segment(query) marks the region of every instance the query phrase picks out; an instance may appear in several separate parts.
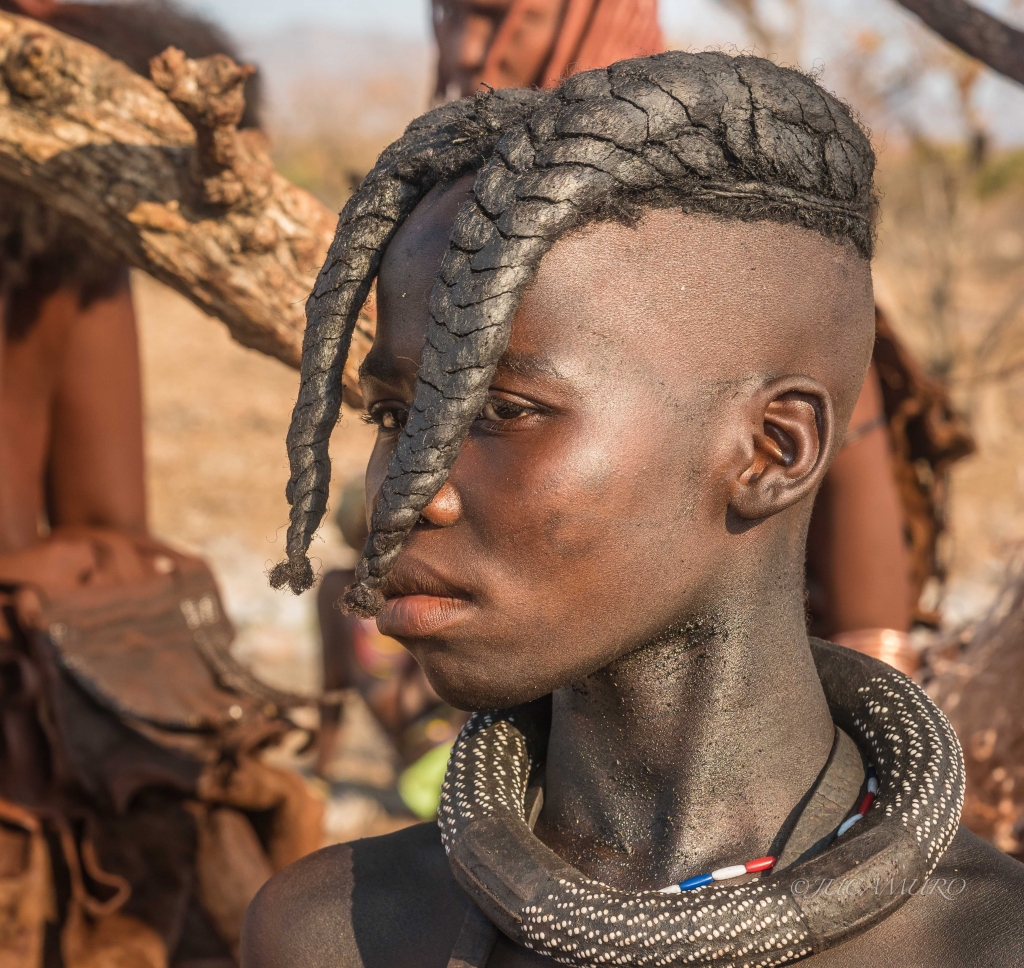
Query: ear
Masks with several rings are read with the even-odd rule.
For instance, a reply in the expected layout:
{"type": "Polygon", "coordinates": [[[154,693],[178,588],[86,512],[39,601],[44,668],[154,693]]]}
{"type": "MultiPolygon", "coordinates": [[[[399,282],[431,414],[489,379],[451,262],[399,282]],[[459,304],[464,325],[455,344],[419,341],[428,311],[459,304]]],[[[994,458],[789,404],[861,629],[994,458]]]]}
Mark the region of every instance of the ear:
{"type": "Polygon", "coordinates": [[[828,467],[834,433],[835,418],[831,398],[824,386],[810,377],[787,377],[768,383],[751,398],[749,435],[744,442],[743,467],[733,484],[730,507],[739,517],[749,520],[766,518],[792,506],[816,491],[828,467]]]}

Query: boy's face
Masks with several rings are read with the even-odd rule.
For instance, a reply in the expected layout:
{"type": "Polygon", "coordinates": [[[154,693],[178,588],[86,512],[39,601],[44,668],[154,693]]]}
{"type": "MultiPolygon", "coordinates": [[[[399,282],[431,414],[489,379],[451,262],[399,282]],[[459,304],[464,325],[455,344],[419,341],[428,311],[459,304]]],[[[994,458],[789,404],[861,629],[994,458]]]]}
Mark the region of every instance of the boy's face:
{"type": "MultiPolygon", "coordinates": [[[[848,355],[833,318],[848,317],[851,291],[858,294],[870,319],[870,284],[863,260],[805,230],[766,223],[723,222],[654,210],[636,229],[604,222],[563,239],[551,250],[515,315],[509,349],[491,385],[490,402],[464,442],[447,484],[409,536],[383,592],[388,600],[378,627],[410,648],[440,696],[462,709],[503,706],[533,698],[577,680],[742,590],[744,575],[764,560],[766,534],[730,520],[730,496],[748,458],[743,443],[761,428],[748,391],[756,374],[810,373],[827,387],[843,383],[821,339],[831,331],[832,355],[848,355]]],[[[363,366],[361,388],[369,413],[381,428],[367,473],[367,507],[372,507],[414,390],[419,357],[428,327],[427,303],[456,211],[472,181],[464,180],[422,202],[390,245],[378,279],[377,339],[363,366]]]]}

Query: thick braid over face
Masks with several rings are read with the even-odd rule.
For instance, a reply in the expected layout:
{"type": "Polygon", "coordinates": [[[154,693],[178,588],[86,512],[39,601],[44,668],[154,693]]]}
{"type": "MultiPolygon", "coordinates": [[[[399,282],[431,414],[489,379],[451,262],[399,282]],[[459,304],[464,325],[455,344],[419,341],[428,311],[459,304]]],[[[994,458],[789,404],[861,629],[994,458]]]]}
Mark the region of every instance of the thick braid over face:
{"type": "Polygon", "coordinates": [[[871,255],[874,157],[868,141],[846,108],[805,76],[758,58],[672,52],[575,75],[552,92],[495,92],[440,109],[415,122],[400,141],[389,148],[343,212],[338,234],[309,304],[301,390],[289,436],[292,512],[287,562],[274,570],[273,581],[301,589],[312,579],[304,554],[324,512],[329,472],[326,441],[338,413],[341,368],[356,315],[393,232],[429,187],[467,170],[479,170],[472,193],[455,220],[448,250],[430,298],[430,324],[411,410],[374,509],[369,540],[347,601],[354,610],[373,615],[384,603],[378,589],[410,529],[446,479],[465,434],[484,404],[495,366],[507,346],[514,312],[546,252],[565,232],[600,219],[636,220],[647,207],[799,224],[871,255]]]}
{"type": "Polygon", "coordinates": [[[910,898],[897,885],[930,875],[957,832],[964,787],[963,755],[950,724],[924,692],[903,674],[853,651],[812,639],[814,655],[833,717],[875,765],[880,786],[872,811],[817,858],[732,889],[719,883],[684,894],[663,894],[655,890],[630,894],[589,879],[561,860],[534,837],[524,818],[525,793],[546,745],[529,710],[474,714],[455,743],[442,790],[439,824],[455,877],[475,902],[514,941],[577,968],[600,964],[632,965],[717,964],[749,968],[785,964],[832,946],[872,925],[910,898]],[[863,893],[817,898],[812,891],[797,896],[792,887],[799,878],[813,885],[829,879],[857,878],[863,893]],[[896,878],[897,890],[889,891],[889,879],[896,878]],[[871,888],[877,877],[881,890],[871,888]]]}
{"type": "Polygon", "coordinates": [[[529,92],[512,91],[443,106],[413,122],[400,140],[389,147],[342,210],[336,235],[306,306],[307,326],[304,334],[300,386],[287,439],[291,475],[286,491],[291,510],[286,549],[288,558],[271,569],[270,582],[275,589],[287,584],[297,594],[312,586],[314,577],[306,552],[326,510],[330,477],[329,438],[339,416],[342,396],[342,374],[353,331],[385,250],[398,227],[434,184],[478,168],[512,117],[521,116],[532,98],[529,92]]]}

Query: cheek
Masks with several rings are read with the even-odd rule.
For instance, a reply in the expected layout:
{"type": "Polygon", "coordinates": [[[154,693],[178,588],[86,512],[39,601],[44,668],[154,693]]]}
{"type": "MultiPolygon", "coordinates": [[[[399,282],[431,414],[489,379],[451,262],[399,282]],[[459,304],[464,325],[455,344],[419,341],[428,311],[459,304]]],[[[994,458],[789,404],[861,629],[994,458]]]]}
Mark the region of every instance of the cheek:
{"type": "Polygon", "coordinates": [[[555,431],[519,442],[510,437],[475,440],[463,450],[452,479],[463,500],[464,512],[484,545],[503,552],[506,568],[525,584],[548,580],[555,569],[571,576],[580,589],[607,581],[630,557],[659,548],[677,531],[683,512],[679,498],[681,489],[670,484],[678,474],[678,441],[670,449],[630,425],[615,426],[610,418],[597,422],[600,431],[587,433],[585,428],[566,419],[555,431]]]}

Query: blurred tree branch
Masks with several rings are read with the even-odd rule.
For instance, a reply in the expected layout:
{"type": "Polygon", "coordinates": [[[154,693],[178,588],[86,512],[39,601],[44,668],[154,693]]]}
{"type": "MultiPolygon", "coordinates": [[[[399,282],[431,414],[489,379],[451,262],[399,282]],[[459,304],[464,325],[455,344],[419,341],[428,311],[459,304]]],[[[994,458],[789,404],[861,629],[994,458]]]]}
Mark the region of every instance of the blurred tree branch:
{"type": "Polygon", "coordinates": [[[896,0],[900,5],[917,15],[925,24],[956,47],[1002,74],[1024,85],[1024,33],[1004,23],[998,19],[962,0],[896,0]]]}
{"type": "MultiPolygon", "coordinates": [[[[152,62],[152,82],[98,50],[35,21],[0,12],[0,177],[38,196],[51,207],[83,224],[99,245],[178,290],[206,312],[224,320],[236,341],[298,367],[305,324],[304,304],[334,233],[337,216],[317,200],[276,173],[262,132],[236,129],[244,107],[242,84],[251,71],[220,55],[193,62],[171,47],[152,62]]],[[[357,335],[346,383],[354,385],[352,368],[358,364],[373,335],[369,317],[357,335]]]]}

